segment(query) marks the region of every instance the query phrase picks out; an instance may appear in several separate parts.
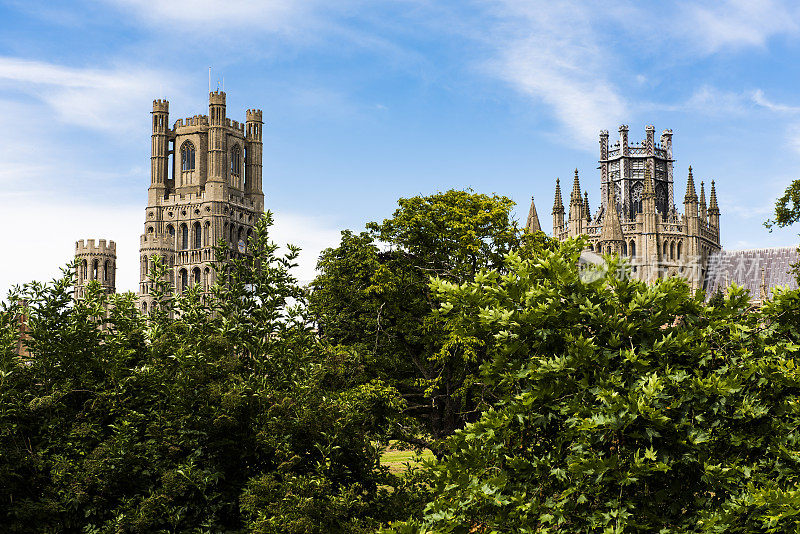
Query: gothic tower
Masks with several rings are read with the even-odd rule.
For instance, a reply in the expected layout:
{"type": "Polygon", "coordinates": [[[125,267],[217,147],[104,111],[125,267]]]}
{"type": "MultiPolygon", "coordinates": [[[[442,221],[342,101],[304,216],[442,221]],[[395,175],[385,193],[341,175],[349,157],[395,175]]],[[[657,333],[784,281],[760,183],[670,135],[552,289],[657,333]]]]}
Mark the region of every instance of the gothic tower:
{"type": "Polygon", "coordinates": [[[75,276],[75,289],[74,298],[79,299],[85,298],[86,286],[90,281],[96,280],[109,295],[115,293],[116,260],[116,245],[114,241],[108,241],[101,239],[95,244],[94,238],[87,241],[80,240],[75,243],[75,258],[77,265],[75,276]]]}
{"type": "Polygon", "coordinates": [[[616,253],[627,257],[633,272],[638,278],[649,281],[676,274],[687,278],[694,287],[701,287],[706,279],[708,259],[720,249],[720,213],[713,181],[707,208],[703,183],[698,200],[691,167],[689,169],[683,216],[679,214],[674,203],[673,176],[672,130],[664,130],[658,143],[655,139],[655,128],[649,124],[645,129],[645,140],[639,143],[629,143],[628,126],[622,124],[619,128],[619,141],[610,145],[608,130],[600,131],[600,172],[601,202],[595,216],[591,217],[587,195],[581,201],[581,189],[576,170],[569,206],[569,217],[565,222],[560,183],[557,178],[553,217],[553,236],[561,240],[580,235],[587,236],[590,249],[603,253],[616,253]]]}
{"type": "Polygon", "coordinates": [[[154,100],[152,115],[151,181],[145,217],[144,231],[140,239],[140,306],[146,313],[152,306],[150,272],[156,255],[166,267],[169,282],[176,291],[183,291],[195,283],[206,291],[213,283],[214,246],[222,239],[226,244],[229,256],[246,254],[253,227],[264,211],[264,197],[262,187],[262,111],[257,109],[247,110],[245,124],[229,119],[226,113],[226,93],[219,91],[210,92],[208,115],[198,115],[178,120],[169,127],[169,103],[165,100],[154,100]]]}

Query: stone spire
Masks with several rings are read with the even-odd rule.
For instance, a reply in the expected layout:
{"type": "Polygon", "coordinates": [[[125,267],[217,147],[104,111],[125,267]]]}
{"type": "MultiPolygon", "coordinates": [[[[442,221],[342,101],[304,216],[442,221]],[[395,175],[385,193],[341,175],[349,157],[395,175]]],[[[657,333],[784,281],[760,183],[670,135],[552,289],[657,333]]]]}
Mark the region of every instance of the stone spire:
{"type": "Polygon", "coordinates": [[[587,222],[588,223],[592,222],[591,221],[591,216],[589,203],[588,196],[588,191],[584,191],[584,215],[587,222]]]}
{"type": "Polygon", "coordinates": [[[687,188],[685,198],[685,203],[689,203],[691,201],[697,202],[697,196],[692,172],[692,168],[693,167],[689,166],[688,175],[687,188]]]}
{"type": "Polygon", "coordinates": [[[645,211],[644,206],[648,200],[653,200],[653,210],[655,206],[655,188],[649,166],[646,166],[645,169],[644,188],[642,193],[643,207],[643,211],[645,211]]]}
{"type": "Polygon", "coordinates": [[[715,188],[715,182],[712,180],[711,184],[710,201],[708,212],[709,218],[709,223],[713,226],[719,227],[719,223],[720,211],[718,206],[715,188]]]}
{"type": "Polygon", "coordinates": [[[623,238],[623,234],[619,214],[616,207],[616,200],[614,187],[608,187],[608,197],[607,208],[602,222],[601,237],[601,241],[607,244],[614,242],[621,242],[623,238]]]}
{"type": "Polygon", "coordinates": [[[707,208],[704,189],[704,182],[701,181],[700,195],[699,200],[699,215],[702,221],[707,220],[707,208]]]}
{"type": "Polygon", "coordinates": [[[557,178],[556,182],[555,197],[553,209],[553,214],[559,213],[563,214],[565,210],[564,209],[560,185],[560,180],[557,178]]]}
{"type": "Polygon", "coordinates": [[[582,203],[581,195],[581,191],[580,187],[578,169],[576,168],[574,172],[574,177],[573,186],[570,198],[570,205],[577,203],[582,203]]]}
{"type": "Polygon", "coordinates": [[[556,182],[555,197],[552,214],[553,218],[553,236],[556,238],[560,238],[564,228],[564,215],[565,211],[562,198],[560,184],[560,180],[557,178],[556,182]]]}
{"type": "Polygon", "coordinates": [[[531,197],[531,202],[528,216],[526,226],[526,231],[529,233],[533,233],[540,232],[541,228],[538,216],[533,197],[531,197]]]}

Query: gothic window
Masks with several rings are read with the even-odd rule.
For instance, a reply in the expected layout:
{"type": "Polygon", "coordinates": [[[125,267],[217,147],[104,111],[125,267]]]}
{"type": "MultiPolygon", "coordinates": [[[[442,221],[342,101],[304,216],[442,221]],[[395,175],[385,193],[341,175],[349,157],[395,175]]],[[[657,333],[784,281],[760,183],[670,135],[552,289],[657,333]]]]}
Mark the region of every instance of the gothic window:
{"type": "Polygon", "coordinates": [[[180,280],[180,291],[182,292],[186,290],[188,286],[188,273],[186,269],[181,269],[179,274],[180,280]]]}
{"type": "Polygon", "coordinates": [[[627,256],[627,252],[628,248],[627,247],[627,243],[623,241],[622,246],[622,254],[623,256],[627,256]]]}
{"type": "Polygon", "coordinates": [[[670,245],[670,259],[675,259],[675,243],[673,240],[670,245]]]}
{"type": "Polygon", "coordinates": [[[99,278],[99,260],[94,260],[93,264],[92,273],[92,280],[98,280],[99,278]]]}
{"type": "Polygon", "coordinates": [[[143,256],[142,259],[142,275],[147,277],[148,273],[148,261],[147,256],[143,256]]]}
{"type": "Polygon", "coordinates": [[[147,304],[148,303],[144,302],[142,304],[142,312],[145,314],[147,314],[147,304]]]}
{"type": "Polygon", "coordinates": [[[614,185],[614,191],[616,203],[616,208],[619,213],[623,213],[622,200],[622,186],[620,182],[616,182],[614,185]]]}
{"type": "Polygon", "coordinates": [[[635,219],[637,213],[640,213],[642,210],[642,200],[643,186],[642,182],[636,182],[633,186],[631,192],[631,203],[630,207],[631,213],[630,218],[635,219]]]}
{"type": "Polygon", "coordinates": [[[636,248],[635,241],[631,240],[630,243],[629,249],[630,251],[630,255],[632,258],[636,256],[636,248]]]}
{"type": "Polygon", "coordinates": [[[81,266],[81,276],[83,280],[86,280],[87,276],[87,271],[88,267],[87,264],[87,260],[83,259],[81,266]]]}
{"type": "Polygon", "coordinates": [[[194,242],[194,248],[197,249],[202,248],[202,235],[201,226],[199,222],[195,222],[193,226],[194,242]]]}
{"type": "Polygon", "coordinates": [[[167,231],[170,238],[174,239],[175,235],[175,230],[174,226],[170,224],[170,225],[167,226],[167,231]]]}
{"type": "Polygon", "coordinates": [[[181,224],[181,241],[180,246],[181,250],[187,250],[189,247],[189,233],[187,224],[181,224]]]}
{"type": "Polygon", "coordinates": [[[210,222],[207,221],[204,226],[204,242],[205,246],[209,246],[213,243],[211,243],[210,232],[210,222]]]}
{"type": "Polygon", "coordinates": [[[681,259],[682,247],[682,242],[678,242],[677,247],[677,252],[676,250],[677,255],[677,259],[681,259]]]}
{"type": "Polygon", "coordinates": [[[666,240],[663,244],[663,257],[666,259],[668,252],[668,246],[669,244],[666,240]]]}
{"type": "Polygon", "coordinates": [[[657,210],[664,215],[666,215],[667,209],[667,187],[665,183],[660,182],[656,184],[656,206],[657,210]]]}
{"type": "Polygon", "coordinates": [[[181,171],[191,171],[195,169],[195,147],[189,140],[183,143],[181,150],[181,171]]]}
{"type": "Polygon", "coordinates": [[[195,267],[192,272],[192,283],[198,285],[201,283],[201,271],[199,267],[195,267]]]}
{"type": "Polygon", "coordinates": [[[103,276],[104,282],[108,282],[110,278],[110,262],[106,261],[104,265],[104,269],[103,273],[104,277],[103,276]]]}
{"type": "Polygon", "coordinates": [[[231,155],[231,174],[235,176],[239,176],[241,172],[241,151],[238,145],[235,145],[232,150],[231,155]]]}
{"type": "Polygon", "coordinates": [[[210,279],[210,268],[206,267],[203,274],[203,289],[206,291],[210,290],[209,289],[211,280],[210,279]]]}

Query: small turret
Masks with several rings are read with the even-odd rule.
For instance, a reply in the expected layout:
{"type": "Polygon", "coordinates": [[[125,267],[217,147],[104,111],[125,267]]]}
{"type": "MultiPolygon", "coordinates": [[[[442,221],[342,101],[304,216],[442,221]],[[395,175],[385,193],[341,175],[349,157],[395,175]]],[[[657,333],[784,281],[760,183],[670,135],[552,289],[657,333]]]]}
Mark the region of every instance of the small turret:
{"type": "Polygon", "coordinates": [[[557,177],[556,183],[555,196],[552,214],[553,216],[553,233],[554,237],[558,237],[563,228],[565,211],[562,198],[560,185],[560,181],[557,177]]]}
{"type": "Polygon", "coordinates": [[[168,142],[169,104],[167,100],[158,99],[153,101],[152,120],[151,153],[151,184],[148,193],[148,197],[151,204],[155,202],[157,198],[164,198],[168,176],[168,163],[169,149],[168,142]]]}
{"type": "Polygon", "coordinates": [[[620,148],[622,155],[626,156],[629,155],[628,142],[628,135],[629,129],[627,125],[623,124],[619,126],[620,148]]]}
{"type": "Polygon", "coordinates": [[[601,130],[599,142],[600,142],[600,160],[603,161],[608,159],[608,148],[609,132],[606,130],[601,130]]]}
{"type": "Polygon", "coordinates": [[[540,232],[541,228],[540,223],[534,201],[534,197],[531,197],[531,202],[527,219],[526,224],[526,232],[533,233],[540,232]]]}
{"type": "Polygon", "coordinates": [[[246,126],[245,130],[246,136],[246,170],[245,195],[255,203],[257,211],[263,211],[264,198],[262,185],[263,149],[262,132],[263,128],[262,111],[257,109],[248,109],[246,112],[246,126]]]}
{"type": "Polygon", "coordinates": [[[654,153],[654,146],[655,142],[654,139],[655,127],[652,125],[647,125],[645,129],[646,131],[646,148],[647,154],[652,156],[654,153]]]}
{"type": "Polygon", "coordinates": [[[80,240],[75,243],[75,258],[77,265],[75,276],[75,299],[84,299],[86,292],[86,285],[91,281],[97,281],[108,294],[115,294],[116,255],[116,245],[114,241],[98,240],[96,245],[94,238],[86,241],[80,240]]]}
{"type": "Polygon", "coordinates": [[[208,140],[209,162],[208,176],[205,187],[209,197],[221,200],[227,200],[228,175],[227,156],[227,138],[225,130],[226,120],[226,94],[218,90],[209,94],[209,135],[208,140]]]}

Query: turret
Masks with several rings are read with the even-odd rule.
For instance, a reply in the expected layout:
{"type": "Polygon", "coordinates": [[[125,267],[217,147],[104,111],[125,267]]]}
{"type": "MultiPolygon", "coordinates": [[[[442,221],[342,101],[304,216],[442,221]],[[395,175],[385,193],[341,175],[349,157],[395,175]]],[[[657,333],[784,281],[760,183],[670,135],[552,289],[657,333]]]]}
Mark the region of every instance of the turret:
{"type": "Polygon", "coordinates": [[[666,151],[667,157],[671,159],[672,145],[672,141],[673,133],[671,129],[665,129],[662,133],[660,138],[660,142],[662,149],[666,151]]]}
{"type": "Polygon", "coordinates": [[[560,185],[560,181],[557,177],[556,184],[554,204],[552,213],[553,217],[553,236],[557,238],[563,230],[564,220],[564,215],[565,211],[562,198],[560,185]]]}
{"type": "Polygon", "coordinates": [[[583,200],[581,194],[578,170],[575,168],[573,186],[570,197],[569,218],[569,236],[575,236],[579,235],[583,232],[584,210],[583,200]]]}
{"type": "Polygon", "coordinates": [[[652,156],[654,153],[654,139],[655,127],[652,125],[647,125],[645,129],[646,129],[646,150],[648,155],[652,156]]]}
{"type": "Polygon", "coordinates": [[[533,233],[540,232],[541,230],[540,222],[538,216],[533,197],[531,197],[531,202],[527,219],[526,224],[526,232],[533,233]]]}
{"type": "Polygon", "coordinates": [[[218,90],[209,94],[209,137],[208,141],[209,159],[208,177],[206,183],[206,191],[212,199],[227,200],[227,191],[228,179],[226,135],[225,129],[226,119],[226,94],[218,90]]]}
{"type": "Polygon", "coordinates": [[[698,210],[698,200],[693,179],[692,168],[691,165],[689,168],[686,193],[684,201],[684,212],[685,232],[688,237],[686,253],[688,257],[696,256],[698,253],[697,237],[700,233],[698,210]]]}
{"type": "Polygon", "coordinates": [[[601,130],[599,142],[600,142],[600,160],[603,161],[608,159],[608,148],[609,132],[606,130],[601,130]]]}
{"type": "Polygon", "coordinates": [[[168,176],[168,162],[169,150],[168,143],[169,101],[159,99],[153,101],[151,148],[151,185],[148,192],[149,203],[154,204],[157,198],[164,198],[168,176]]]}
{"type": "Polygon", "coordinates": [[[115,290],[116,258],[116,245],[114,241],[108,241],[101,239],[95,244],[95,239],[80,240],[75,243],[75,259],[77,263],[77,268],[75,274],[75,299],[84,299],[86,292],[86,285],[91,281],[97,281],[108,294],[113,294],[115,290]]]}
{"type": "Polygon", "coordinates": [[[622,155],[626,156],[629,155],[628,142],[628,133],[629,129],[628,126],[623,124],[619,126],[620,148],[622,155]]]}
{"type": "Polygon", "coordinates": [[[255,109],[248,109],[246,113],[246,151],[245,155],[246,163],[246,173],[245,192],[246,196],[255,202],[257,211],[263,211],[264,198],[262,186],[262,161],[263,149],[262,132],[263,128],[262,111],[255,109]]]}
{"type": "Polygon", "coordinates": [[[710,199],[710,203],[708,211],[709,220],[709,224],[715,228],[719,229],[720,216],[720,211],[718,206],[715,188],[715,183],[712,179],[711,186],[710,199]]]}

